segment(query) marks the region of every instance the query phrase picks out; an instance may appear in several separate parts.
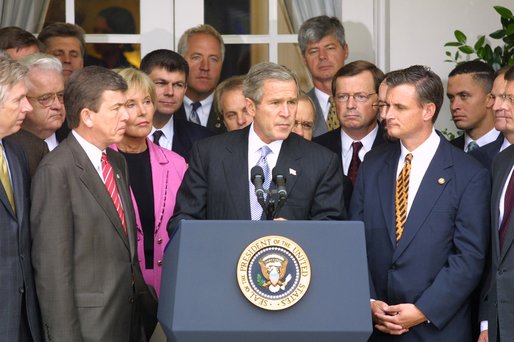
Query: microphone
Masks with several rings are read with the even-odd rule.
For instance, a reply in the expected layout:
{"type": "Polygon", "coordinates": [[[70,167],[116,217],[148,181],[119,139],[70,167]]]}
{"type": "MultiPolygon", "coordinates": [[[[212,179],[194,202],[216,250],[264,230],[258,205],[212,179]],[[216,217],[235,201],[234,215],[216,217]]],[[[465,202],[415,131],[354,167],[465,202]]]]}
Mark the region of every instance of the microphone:
{"type": "Polygon", "coordinates": [[[255,188],[255,193],[258,200],[258,202],[262,207],[264,211],[266,210],[266,206],[264,198],[265,192],[263,185],[265,179],[264,176],[263,168],[257,165],[251,169],[251,181],[255,188]]]}
{"type": "Polygon", "coordinates": [[[272,173],[273,175],[273,182],[277,185],[278,202],[275,208],[275,210],[273,215],[276,219],[279,211],[285,203],[287,199],[288,193],[287,195],[287,190],[285,185],[286,183],[286,179],[282,172],[276,168],[274,168],[272,173]]]}

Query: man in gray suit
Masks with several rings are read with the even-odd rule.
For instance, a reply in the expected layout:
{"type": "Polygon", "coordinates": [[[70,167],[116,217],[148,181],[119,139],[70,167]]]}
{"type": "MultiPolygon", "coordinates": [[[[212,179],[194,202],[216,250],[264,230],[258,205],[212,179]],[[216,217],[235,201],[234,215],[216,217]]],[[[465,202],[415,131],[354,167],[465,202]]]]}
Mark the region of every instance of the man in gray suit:
{"type": "MultiPolygon", "coordinates": [[[[329,17],[325,15],[311,18],[304,22],[300,28],[298,35],[298,40],[304,63],[309,71],[314,86],[307,94],[313,101],[316,107],[317,112],[313,135],[314,138],[331,130],[327,124],[330,119],[330,97],[332,93],[332,78],[340,68],[344,65],[349,53],[349,49],[345,39],[345,32],[342,23],[335,17],[329,17]]],[[[335,119],[337,124],[337,116],[335,119]]]]}
{"type": "Polygon", "coordinates": [[[29,179],[26,159],[21,149],[17,145],[3,138],[18,131],[25,116],[32,108],[26,97],[27,91],[25,81],[28,70],[20,64],[0,56],[0,212],[0,341],[41,341],[41,333],[40,320],[32,269],[30,262],[30,246],[31,242],[29,224],[29,179]]]}
{"type": "MultiPolygon", "coordinates": [[[[125,107],[127,86],[122,77],[103,67],[92,66],[76,71],[68,80],[64,94],[71,134],[53,151],[46,156],[40,164],[33,179],[31,221],[33,225],[33,258],[36,286],[40,304],[45,338],[50,341],[100,341],[121,342],[141,340],[141,320],[148,317],[137,310],[142,299],[148,297],[148,289],[144,283],[136,254],[136,230],[134,212],[130,197],[126,162],[121,155],[107,147],[112,144],[119,142],[124,135],[128,114],[125,107]]],[[[147,335],[151,333],[152,328],[148,326],[147,335]]]]}

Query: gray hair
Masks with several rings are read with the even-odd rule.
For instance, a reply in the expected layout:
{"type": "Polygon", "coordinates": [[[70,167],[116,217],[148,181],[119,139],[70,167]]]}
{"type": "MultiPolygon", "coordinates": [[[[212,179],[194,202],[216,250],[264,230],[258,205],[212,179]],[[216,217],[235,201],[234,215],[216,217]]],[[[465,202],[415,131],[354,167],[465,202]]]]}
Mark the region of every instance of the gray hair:
{"type": "Polygon", "coordinates": [[[346,45],[345,36],[345,31],[343,26],[339,19],[335,17],[329,17],[325,15],[313,17],[305,21],[300,28],[298,34],[298,42],[302,55],[304,55],[308,44],[317,42],[327,35],[334,35],[341,45],[342,46],[346,45]]]}
{"type": "Polygon", "coordinates": [[[54,71],[62,74],[62,64],[59,59],[51,55],[39,52],[26,56],[20,60],[20,64],[24,65],[30,69],[28,70],[32,70],[33,68],[37,68],[50,71],[54,71]]]}
{"type": "Polygon", "coordinates": [[[220,46],[221,54],[221,61],[224,62],[225,51],[225,47],[223,39],[219,32],[215,28],[210,25],[206,24],[202,24],[191,28],[185,31],[180,38],[178,43],[177,50],[178,53],[185,58],[185,55],[188,50],[188,45],[190,37],[195,34],[206,34],[211,36],[218,40],[220,46]]]}
{"type": "Polygon", "coordinates": [[[7,58],[0,58],[0,105],[3,105],[10,90],[20,82],[26,79],[28,71],[28,68],[22,65],[18,62],[7,58]]]}
{"type": "Polygon", "coordinates": [[[251,67],[243,83],[243,93],[245,97],[249,98],[258,103],[260,103],[263,95],[262,90],[264,83],[264,81],[269,80],[290,81],[294,81],[297,87],[297,97],[300,93],[300,89],[298,86],[298,81],[296,75],[289,69],[287,67],[270,62],[262,62],[251,67]]]}

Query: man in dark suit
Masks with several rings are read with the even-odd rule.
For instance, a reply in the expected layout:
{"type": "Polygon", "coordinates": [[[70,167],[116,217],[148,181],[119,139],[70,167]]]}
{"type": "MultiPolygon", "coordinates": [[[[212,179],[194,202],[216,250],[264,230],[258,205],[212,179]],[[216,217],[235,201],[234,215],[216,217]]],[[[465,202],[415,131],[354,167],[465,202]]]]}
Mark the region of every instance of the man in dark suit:
{"type": "Polygon", "coordinates": [[[338,155],[345,175],[349,176],[354,184],[360,163],[364,158],[365,154],[378,145],[384,143],[384,134],[383,129],[378,123],[378,111],[374,105],[378,100],[378,90],[385,74],[373,64],[366,61],[359,60],[343,66],[335,75],[332,82],[332,95],[335,100],[337,115],[341,128],[329,132],[315,138],[314,141],[330,149],[338,155]]]}
{"type": "Polygon", "coordinates": [[[141,62],[141,70],[150,76],[155,85],[157,102],[156,103],[156,110],[153,120],[153,128],[149,136],[152,141],[160,146],[171,150],[182,156],[188,163],[190,152],[194,142],[214,134],[206,128],[188,121],[184,115],[179,115],[187,87],[187,82],[189,74],[189,68],[187,62],[178,54],[170,50],[163,49],[159,49],[151,52],[144,57],[141,62]]]}
{"type": "MultiPolygon", "coordinates": [[[[152,319],[141,312],[140,305],[152,302],[141,274],[136,253],[136,229],[134,211],[129,193],[127,167],[124,157],[107,147],[120,141],[124,134],[128,113],[125,108],[127,83],[119,75],[103,67],[91,66],[74,72],[67,83],[64,96],[69,122],[72,132],[56,149],[48,154],[40,164],[32,182],[32,202],[31,217],[33,236],[32,260],[35,271],[36,286],[41,309],[45,339],[49,341],[141,341],[141,320],[152,319]]],[[[153,312],[153,326],[145,326],[148,337],[155,326],[157,312],[153,312]]],[[[157,307],[154,298],[153,311],[157,307]]]]}
{"type": "MultiPolygon", "coordinates": [[[[514,249],[511,249],[514,241],[514,212],[512,208],[514,201],[514,180],[513,176],[514,158],[514,147],[510,146],[496,156],[492,165],[492,172],[493,182],[491,198],[491,237],[492,244],[488,276],[484,288],[480,311],[482,320],[481,325],[482,332],[479,339],[480,342],[492,341],[510,341],[514,339],[514,327],[511,323],[514,319],[514,306],[512,302],[512,293],[514,293],[514,277],[512,270],[514,263],[514,249]]],[[[500,106],[512,114],[514,107],[514,66],[504,75],[507,82],[505,89],[501,97],[496,97],[495,106],[500,106]]],[[[508,120],[512,127],[512,115],[508,120]]]]}
{"type": "Polygon", "coordinates": [[[219,32],[213,27],[207,24],[203,24],[188,29],[181,35],[177,48],[177,52],[188,62],[190,75],[187,79],[187,86],[186,95],[180,111],[176,114],[186,120],[208,128],[213,133],[217,134],[226,132],[226,128],[222,120],[217,114],[214,107],[214,92],[220,78],[225,54],[225,48],[223,39],[219,32]]]}
{"type": "Polygon", "coordinates": [[[28,70],[23,66],[6,58],[0,58],[0,124],[0,265],[0,339],[4,341],[24,342],[29,341],[42,341],[39,311],[31,263],[31,239],[29,223],[29,178],[26,160],[22,151],[17,145],[3,138],[18,131],[25,116],[32,108],[26,97],[27,91],[25,80],[28,70]]]}
{"type": "Polygon", "coordinates": [[[388,134],[400,141],[380,146],[368,153],[360,168],[350,210],[352,220],[362,220],[365,225],[371,296],[371,308],[374,325],[371,341],[471,341],[470,298],[482,275],[489,237],[488,197],[490,192],[488,171],[472,158],[449,144],[443,137],[435,132],[433,125],[443,102],[443,86],[439,77],[424,66],[413,66],[387,74],[388,89],[386,99],[389,107],[386,114],[388,134]]]}
{"type": "Polygon", "coordinates": [[[266,216],[255,200],[255,188],[250,179],[252,169],[256,164],[262,167],[264,175],[264,189],[268,189],[271,182],[271,170],[275,169],[277,174],[285,176],[288,196],[284,206],[272,217],[291,220],[310,219],[314,220],[345,219],[346,215],[344,208],[342,174],[337,156],[323,147],[310,142],[295,134],[290,134],[295,120],[299,91],[298,84],[294,75],[286,68],[273,63],[260,63],[251,68],[244,82],[244,91],[248,111],[254,118],[253,124],[243,129],[212,137],[199,142],[194,146],[189,167],[178,193],[174,215],[168,224],[168,232],[172,231],[181,219],[260,219],[266,216]]]}
{"type": "Polygon", "coordinates": [[[304,22],[300,28],[298,34],[298,42],[304,63],[310,74],[314,86],[307,94],[314,102],[316,109],[316,119],[314,127],[313,136],[315,137],[325,133],[335,128],[329,126],[331,103],[330,99],[332,92],[332,79],[338,70],[344,65],[349,53],[349,49],[345,39],[345,31],[343,26],[338,18],[324,15],[311,18],[304,22]]]}

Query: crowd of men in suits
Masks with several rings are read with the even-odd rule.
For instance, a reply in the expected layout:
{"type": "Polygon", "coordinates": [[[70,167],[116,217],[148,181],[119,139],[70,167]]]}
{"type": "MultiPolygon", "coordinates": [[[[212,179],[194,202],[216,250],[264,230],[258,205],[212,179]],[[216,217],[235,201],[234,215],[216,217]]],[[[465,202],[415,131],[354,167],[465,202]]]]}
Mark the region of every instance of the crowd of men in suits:
{"type": "Polygon", "coordinates": [[[464,134],[451,142],[434,128],[445,95],[441,78],[428,67],[417,65],[385,73],[368,61],[345,62],[350,52],[340,20],[322,15],[305,21],[299,31],[299,48],[315,87],[303,94],[294,72],[281,65],[266,62],[253,65],[247,74],[219,82],[225,51],[222,36],[208,24],[188,29],[179,40],[177,52],[160,48],[143,57],[137,79],[152,83],[147,95],[155,111],[143,143],[153,155],[167,156],[162,163],[188,163],[187,172],[175,180],[171,193],[175,207],[156,210],[149,230],[143,226],[134,185],[120,143],[128,135],[131,113],[146,113],[142,110],[131,112],[127,107],[132,84],[123,71],[84,65],[84,33],[77,25],[58,23],[45,27],[37,39],[16,27],[0,29],[5,55],[0,57],[0,221],[1,290],[0,341],[148,341],[156,324],[157,296],[148,277],[150,269],[160,273],[162,251],[155,255],[152,250],[168,239],[154,238],[163,215],[167,216],[162,228],[172,236],[181,220],[226,219],[257,220],[358,220],[364,222],[370,281],[370,308],[374,326],[370,341],[508,341],[514,338],[514,256],[510,249],[514,242],[514,146],[514,67],[505,67],[496,72],[484,62],[472,61],[457,65],[448,76],[447,94],[454,123],[464,134]],[[287,201],[273,212],[264,203],[277,196],[277,175],[286,176],[287,201]],[[152,234],[152,244],[143,242],[152,234]],[[256,173],[264,183],[255,182],[256,173]]]}

